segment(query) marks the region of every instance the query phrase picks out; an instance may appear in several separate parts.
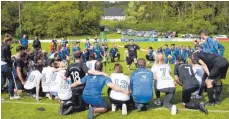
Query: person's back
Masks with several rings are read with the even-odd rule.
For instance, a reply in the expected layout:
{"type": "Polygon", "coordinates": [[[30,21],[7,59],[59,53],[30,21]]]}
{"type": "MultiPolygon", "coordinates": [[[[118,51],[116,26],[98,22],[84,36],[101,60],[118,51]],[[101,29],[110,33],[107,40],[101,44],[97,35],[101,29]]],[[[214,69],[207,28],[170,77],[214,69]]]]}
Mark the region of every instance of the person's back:
{"type": "Polygon", "coordinates": [[[187,89],[195,87],[199,87],[199,83],[195,77],[195,75],[192,69],[192,66],[190,64],[180,63],[178,64],[176,64],[175,67],[174,74],[178,76],[182,84],[184,89],[187,89]]]}
{"type": "Polygon", "coordinates": [[[49,92],[49,87],[52,79],[53,73],[52,69],[54,69],[52,67],[48,66],[49,67],[44,67],[42,71],[42,86],[43,92],[49,92]]]}
{"type": "MultiPolygon", "coordinates": [[[[112,83],[113,83],[118,86],[126,90],[129,90],[130,81],[129,77],[125,75],[122,73],[112,73],[110,77],[111,77],[112,83]]],[[[130,96],[125,94],[121,92],[116,92],[118,91],[111,90],[110,97],[113,99],[122,101],[126,101],[130,99],[130,96]]]]}
{"type": "Polygon", "coordinates": [[[52,74],[52,78],[50,84],[49,91],[52,92],[57,92],[59,84],[60,84],[61,78],[60,80],[60,75],[59,74],[61,73],[57,72],[55,72],[52,74]]]}
{"type": "Polygon", "coordinates": [[[86,83],[83,93],[83,97],[84,99],[86,98],[95,99],[93,100],[89,100],[90,102],[90,104],[94,104],[94,105],[98,104],[100,98],[101,100],[102,96],[102,90],[105,84],[108,84],[106,83],[111,82],[110,79],[102,75],[90,75],[90,74],[86,76],[81,80],[82,83],[86,83]]]}
{"type": "Polygon", "coordinates": [[[145,68],[139,68],[134,72],[132,73],[130,78],[131,82],[131,89],[133,93],[132,92],[133,97],[133,100],[138,103],[149,103],[151,101],[153,94],[152,88],[153,84],[153,74],[152,72],[145,68]]]}
{"type": "Polygon", "coordinates": [[[32,88],[36,87],[37,81],[37,79],[41,79],[42,75],[41,74],[38,70],[35,70],[31,72],[24,86],[25,89],[34,89],[32,88]]]}
{"type": "Polygon", "coordinates": [[[174,87],[175,87],[174,81],[170,74],[171,72],[170,66],[167,64],[162,64],[158,65],[155,69],[155,73],[154,75],[156,75],[157,79],[157,89],[169,88],[174,87]]]}

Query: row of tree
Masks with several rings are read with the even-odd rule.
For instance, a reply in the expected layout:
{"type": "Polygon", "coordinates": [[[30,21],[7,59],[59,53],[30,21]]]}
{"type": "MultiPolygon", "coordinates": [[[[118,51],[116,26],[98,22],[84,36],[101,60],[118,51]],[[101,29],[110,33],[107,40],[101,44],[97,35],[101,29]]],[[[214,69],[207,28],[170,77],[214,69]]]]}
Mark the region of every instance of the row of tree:
{"type": "Polygon", "coordinates": [[[150,23],[155,25],[156,29],[158,29],[162,31],[166,31],[170,30],[175,31],[186,33],[198,33],[200,29],[207,29],[211,32],[215,34],[229,34],[229,2],[227,1],[202,1],[159,1],[137,2],[131,1],[133,2],[129,2],[126,11],[127,21],[132,21],[136,23],[150,23]],[[154,24],[159,24],[157,25],[154,24]]]}
{"type": "Polygon", "coordinates": [[[2,26],[1,33],[9,32],[17,36],[18,36],[22,33],[26,33],[34,36],[35,35],[49,37],[59,37],[71,35],[94,34],[98,34],[99,30],[99,25],[102,13],[102,10],[98,7],[99,2],[84,2],[77,1],[73,2],[2,2],[2,11],[1,9],[2,16],[2,26]],[[18,21],[20,17],[20,22],[18,21]]]}

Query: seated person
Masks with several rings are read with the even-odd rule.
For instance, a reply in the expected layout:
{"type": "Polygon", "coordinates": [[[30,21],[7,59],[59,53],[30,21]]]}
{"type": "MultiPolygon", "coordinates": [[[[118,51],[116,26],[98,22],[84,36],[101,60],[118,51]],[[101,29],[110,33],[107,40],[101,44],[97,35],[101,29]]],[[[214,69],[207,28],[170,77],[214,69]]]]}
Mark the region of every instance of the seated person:
{"type": "Polygon", "coordinates": [[[135,106],[138,110],[139,111],[146,111],[147,109],[147,105],[149,104],[153,97],[153,81],[154,77],[153,76],[153,72],[152,72],[146,68],[146,60],[141,58],[137,60],[137,65],[138,69],[134,72],[131,74],[130,79],[130,86],[132,93],[133,100],[135,104],[135,106]]]}
{"type": "MultiPolygon", "coordinates": [[[[109,98],[111,103],[112,109],[112,111],[115,111],[117,108],[116,107],[121,105],[122,109],[122,115],[127,115],[127,105],[126,103],[130,100],[130,96],[125,94],[121,92],[118,92],[114,90],[111,90],[110,95],[109,93],[109,98]]],[[[123,74],[123,69],[121,65],[119,64],[115,64],[114,69],[115,73],[112,73],[111,76],[112,83],[113,83],[118,86],[126,90],[130,90],[129,89],[130,80],[129,77],[123,74]]]]}
{"type": "Polygon", "coordinates": [[[111,58],[111,62],[114,62],[116,57],[117,59],[118,57],[118,61],[120,61],[120,54],[118,49],[117,49],[115,44],[112,45],[114,46],[110,49],[109,53],[111,58]]]}
{"type": "MultiPolygon", "coordinates": [[[[103,97],[102,96],[102,90],[105,84],[109,87],[116,91],[122,92],[127,95],[129,94],[129,91],[126,90],[117,86],[111,82],[111,79],[106,77],[102,75],[93,75],[89,74],[82,79],[75,82],[70,86],[73,87],[84,84],[86,84],[83,93],[83,99],[88,105],[89,103],[89,108],[88,119],[92,119],[94,115],[94,113],[103,113],[107,111],[108,106],[103,97]]],[[[103,66],[101,62],[97,61],[95,65],[95,69],[98,71],[102,71],[103,66]]]]}
{"type": "Polygon", "coordinates": [[[149,47],[148,50],[148,54],[146,54],[146,58],[148,61],[148,65],[150,62],[154,62],[155,59],[154,56],[153,48],[151,47],[149,47]]]}

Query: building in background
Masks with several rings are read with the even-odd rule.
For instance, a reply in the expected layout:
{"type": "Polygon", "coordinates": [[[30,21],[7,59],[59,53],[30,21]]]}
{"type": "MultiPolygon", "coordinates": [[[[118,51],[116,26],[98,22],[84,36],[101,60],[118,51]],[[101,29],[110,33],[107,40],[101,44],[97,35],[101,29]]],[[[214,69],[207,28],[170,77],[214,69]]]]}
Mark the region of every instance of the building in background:
{"type": "Polygon", "coordinates": [[[119,8],[105,8],[104,11],[104,16],[102,16],[102,19],[107,20],[125,20],[125,14],[123,9],[119,8]]]}

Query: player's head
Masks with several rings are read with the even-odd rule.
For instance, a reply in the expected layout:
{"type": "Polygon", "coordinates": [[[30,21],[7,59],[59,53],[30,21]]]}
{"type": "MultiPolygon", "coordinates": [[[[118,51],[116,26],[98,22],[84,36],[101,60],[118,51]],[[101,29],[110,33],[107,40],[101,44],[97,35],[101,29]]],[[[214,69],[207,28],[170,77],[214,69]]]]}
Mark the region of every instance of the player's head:
{"type": "Polygon", "coordinates": [[[55,59],[48,59],[48,64],[47,62],[48,66],[53,67],[54,67],[54,65],[55,59]]]}
{"type": "Polygon", "coordinates": [[[75,51],[73,55],[75,56],[73,57],[77,60],[80,60],[81,58],[82,52],[78,50],[79,51],[75,51]]]}
{"type": "Polygon", "coordinates": [[[17,54],[18,53],[20,53],[24,52],[24,50],[23,46],[18,46],[16,49],[17,54]]]}
{"type": "Polygon", "coordinates": [[[145,68],[146,67],[146,63],[145,59],[141,58],[140,57],[137,61],[137,67],[140,68],[145,68]]]}
{"type": "Polygon", "coordinates": [[[66,44],[66,48],[69,48],[69,44],[66,44]]]}
{"type": "Polygon", "coordinates": [[[60,62],[59,67],[62,68],[67,68],[68,66],[68,62],[65,60],[64,60],[60,62]]]}
{"type": "Polygon", "coordinates": [[[175,44],[171,44],[171,49],[174,49],[175,48],[175,44]]]}
{"type": "Polygon", "coordinates": [[[206,30],[201,30],[200,33],[202,39],[206,40],[209,34],[210,33],[206,30]]]}
{"type": "Polygon", "coordinates": [[[133,45],[134,43],[134,39],[130,39],[130,44],[133,45]]]}
{"type": "Polygon", "coordinates": [[[190,55],[190,57],[188,59],[188,63],[192,65],[194,64],[198,64],[197,63],[192,57],[192,55],[190,55]]]}
{"type": "Polygon", "coordinates": [[[163,64],[164,64],[164,55],[162,53],[158,53],[160,54],[157,54],[157,57],[158,63],[163,64]]]}
{"type": "Polygon", "coordinates": [[[102,62],[97,61],[95,64],[95,70],[100,71],[102,71],[103,67],[103,66],[102,62]]]}
{"type": "Polygon", "coordinates": [[[150,50],[150,52],[154,49],[150,46],[148,49],[149,52],[150,50]]]}
{"type": "Polygon", "coordinates": [[[89,39],[87,37],[86,42],[89,42],[89,39]]]}
{"type": "Polygon", "coordinates": [[[55,61],[53,67],[55,68],[59,68],[59,64],[60,62],[59,61],[55,61]]]}
{"type": "Polygon", "coordinates": [[[191,48],[191,46],[189,44],[187,47],[186,45],[186,50],[190,50],[191,48]]]}
{"type": "Polygon", "coordinates": [[[181,55],[178,55],[176,58],[176,60],[180,63],[184,63],[184,60],[181,55]]]}
{"type": "Polygon", "coordinates": [[[34,64],[35,71],[36,70],[37,70],[41,72],[43,68],[43,66],[44,66],[42,61],[40,60],[38,60],[37,63],[34,64]]]}
{"type": "Polygon", "coordinates": [[[11,45],[13,40],[12,41],[12,36],[10,34],[6,33],[4,37],[4,42],[10,45],[11,45]]]}
{"type": "Polygon", "coordinates": [[[89,56],[89,60],[95,60],[96,58],[94,53],[90,53],[89,56]]]}
{"type": "Polygon", "coordinates": [[[168,44],[166,44],[165,43],[164,48],[168,48],[168,44]]]}
{"type": "Polygon", "coordinates": [[[78,46],[80,45],[80,41],[77,40],[75,43],[77,47],[78,46]]]}
{"type": "Polygon", "coordinates": [[[114,68],[115,73],[123,73],[123,68],[120,64],[116,64],[115,63],[114,68]]]}
{"type": "Polygon", "coordinates": [[[113,44],[113,48],[116,48],[116,44],[113,44]]]}

